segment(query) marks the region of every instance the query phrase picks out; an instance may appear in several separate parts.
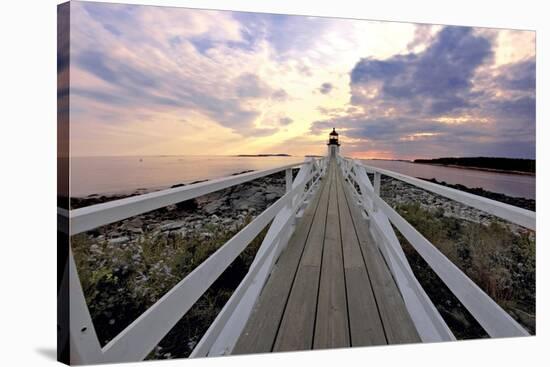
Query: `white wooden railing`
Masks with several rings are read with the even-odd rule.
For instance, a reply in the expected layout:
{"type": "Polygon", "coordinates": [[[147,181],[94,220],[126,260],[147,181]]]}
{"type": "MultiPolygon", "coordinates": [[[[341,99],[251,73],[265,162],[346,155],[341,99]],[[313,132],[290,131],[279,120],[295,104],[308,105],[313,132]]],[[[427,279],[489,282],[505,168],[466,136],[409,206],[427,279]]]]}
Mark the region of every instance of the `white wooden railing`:
{"type": "Polygon", "coordinates": [[[535,212],[530,211],[408,176],[391,171],[365,165],[358,161],[338,156],[338,162],[348,186],[368,219],[370,231],[381,251],[392,273],[419,334],[423,341],[455,340],[454,336],[413,273],[394,231],[392,224],[407,240],[491,337],[504,337],[529,335],[527,331],[508,314],[431,243],[380,197],[381,175],[385,175],[478,209],[532,230],[536,230],[535,212]],[[369,179],[367,172],[374,174],[374,183],[369,179]]]}
{"type": "Polygon", "coordinates": [[[80,364],[136,361],[144,359],[259,233],[271,223],[268,231],[247,274],[193,351],[191,356],[219,355],[231,350],[245,325],[258,295],[271,270],[272,266],[292,233],[296,216],[300,216],[318,185],[319,179],[325,174],[327,162],[325,158],[317,159],[308,158],[305,162],[218,179],[182,187],[164,190],[69,211],[58,209],[58,216],[61,222],[69,218],[69,234],[73,235],[170,205],[282,171],[286,172],[286,193],[251,222],[190,273],[106,345],[100,346],[84,296],[73,255],[69,249],[70,339],[71,363],[80,364]],[[296,177],[292,178],[292,167],[301,167],[296,177]]]}

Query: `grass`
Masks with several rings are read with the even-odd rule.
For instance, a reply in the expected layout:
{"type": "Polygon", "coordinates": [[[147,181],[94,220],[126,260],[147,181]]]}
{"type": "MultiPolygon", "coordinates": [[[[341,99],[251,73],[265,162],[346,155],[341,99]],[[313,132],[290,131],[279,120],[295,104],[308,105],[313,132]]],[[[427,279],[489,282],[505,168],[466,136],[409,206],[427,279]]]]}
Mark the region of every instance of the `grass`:
{"type": "MultiPolygon", "coordinates": [[[[207,228],[213,235],[209,240],[194,235],[185,238],[176,233],[153,236],[149,233],[142,234],[137,241],[123,244],[111,244],[105,240],[98,241],[88,234],[82,234],[71,237],[71,243],[81,282],[90,313],[101,345],[106,344],[195,268],[204,261],[252,219],[248,217],[242,226],[233,231],[228,230],[223,226],[211,226],[207,228]]],[[[266,227],[225,271],[209,289],[163,339],[147,358],[156,359],[187,357],[220,311],[246,273],[267,231],[266,227]]]]}
{"type": "MultiPolygon", "coordinates": [[[[425,237],[505,310],[533,334],[536,332],[535,317],[536,294],[535,285],[535,238],[527,232],[515,233],[502,224],[494,221],[487,225],[480,224],[445,216],[442,209],[427,210],[416,203],[396,205],[396,210],[425,237]]],[[[454,330],[460,338],[479,337],[484,335],[474,320],[447,289],[441,281],[404,238],[400,236],[401,242],[415,274],[449,324],[455,326],[454,330]],[[464,321],[461,325],[460,320],[464,321]]]]}

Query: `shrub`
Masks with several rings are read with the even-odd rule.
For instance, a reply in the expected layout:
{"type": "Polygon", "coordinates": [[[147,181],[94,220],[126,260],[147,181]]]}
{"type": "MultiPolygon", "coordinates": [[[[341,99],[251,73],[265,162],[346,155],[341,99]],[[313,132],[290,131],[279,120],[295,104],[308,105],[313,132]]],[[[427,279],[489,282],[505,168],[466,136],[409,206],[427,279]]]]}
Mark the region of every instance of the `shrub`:
{"type": "MultiPolygon", "coordinates": [[[[194,235],[185,238],[175,232],[165,235],[154,235],[150,232],[146,232],[135,241],[119,244],[110,243],[85,233],[73,236],[71,243],[83,290],[97,335],[102,345],[107,343],[168,291],[241,229],[252,220],[247,217],[243,225],[232,231],[220,225],[209,229],[214,236],[207,239],[194,235]]],[[[156,359],[188,356],[194,346],[207,329],[246,273],[268,229],[262,231],[166,336],[148,358],[156,359]]]]}
{"type": "MultiPolygon", "coordinates": [[[[531,332],[535,333],[535,240],[533,234],[526,231],[515,233],[502,224],[494,221],[486,225],[444,216],[441,209],[424,209],[417,203],[407,203],[395,206],[397,211],[424,236],[513,317],[531,332]]],[[[429,266],[424,263],[420,266],[416,266],[421,259],[409,244],[403,248],[421,284],[429,284],[429,278],[435,274],[428,275],[422,268],[429,266]]],[[[438,294],[437,290],[427,289],[428,294],[438,294]]],[[[402,243],[406,242],[403,237],[399,236],[402,243]]]]}

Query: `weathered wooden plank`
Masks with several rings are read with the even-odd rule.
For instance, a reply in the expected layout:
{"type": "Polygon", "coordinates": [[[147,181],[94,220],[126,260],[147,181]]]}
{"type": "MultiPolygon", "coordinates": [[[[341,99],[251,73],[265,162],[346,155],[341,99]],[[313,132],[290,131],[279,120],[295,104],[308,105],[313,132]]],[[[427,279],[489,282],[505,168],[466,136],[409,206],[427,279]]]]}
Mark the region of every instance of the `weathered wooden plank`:
{"type": "Polygon", "coordinates": [[[348,306],[351,343],[352,346],[359,346],[380,345],[387,344],[386,336],[372,288],[371,283],[362,254],[352,218],[342,183],[342,177],[339,173],[337,177],[338,186],[338,202],[340,217],[344,268],[345,274],[348,306]]]}
{"type": "MultiPolygon", "coordinates": [[[[367,210],[369,214],[368,232],[377,242],[375,247],[380,251],[395,282],[418,333],[420,338],[424,342],[449,341],[456,339],[416,278],[408,262],[387,216],[382,211],[375,209],[379,206],[375,198],[374,189],[366,173],[358,163],[354,163],[355,181],[359,184],[362,193],[361,198],[364,202],[358,206],[367,210]]],[[[346,185],[351,192],[355,189],[350,185],[346,185]]]]}
{"type": "Polygon", "coordinates": [[[352,216],[353,223],[358,237],[363,256],[371,282],[373,291],[375,296],[388,343],[390,344],[420,342],[420,339],[402,298],[391,274],[379,251],[368,232],[368,224],[362,216],[357,206],[353,201],[349,188],[345,187],[344,191],[352,216]]]}
{"type": "Polygon", "coordinates": [[[271,352],[278,329],[297,269],[308,236],[312,225],[314,216],[323,193],[327,186],[324,179],[317,192],[307,208],[287,246],[274,266],[273,270],[254,308],[253,312],[233,350],[232,354],[241,354],[271,352]]]}
{"type": "Polygon", "coordinates": [[[276,339],[273,349],[275,351],[287,351],[311,349],[313,344],[313,337],[315,322],[322,252],[324,241],[324,236],[328,206],[328,198],[332,183],[333,164],[330,162],[330,168],[327,174],[327,187],[321,197],[306,244],[296,275],[276,339]]]}
{"type": "Polygon", "coordinates": [[[337,197],[338,184],[336,180],[336,170],[333,163],[332,178],[324,240],[320,283],[314,337],[314,349],[342,347],[350,347],[350,340],[347,307],[345,277],[344,273],[340,225],[337,197]]]}
{"type": "Polygon", "coordinates": [[[273,351],[291,351],[308,350],[312,348],[315,322],[315,313],[318,291],[318,285],[320,270],[320,266],[313,266],[308,265],[300,267],[279,329],[273,349],[273,351]]]}

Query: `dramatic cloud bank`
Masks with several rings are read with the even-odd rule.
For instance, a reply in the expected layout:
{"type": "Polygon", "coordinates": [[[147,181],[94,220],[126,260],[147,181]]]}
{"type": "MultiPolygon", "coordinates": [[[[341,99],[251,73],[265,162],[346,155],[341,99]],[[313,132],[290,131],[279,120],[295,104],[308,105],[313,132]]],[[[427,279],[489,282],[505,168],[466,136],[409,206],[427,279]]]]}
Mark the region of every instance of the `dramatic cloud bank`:
{"type": "Polygon", "coordinates": [[[476,33],[474,29],[463,27],[444,27],[423,52],[401,54],[382,60],[370,57],[359,60],[350,73],[351,105],[359,108],[352,114],[341,114],[329,119],[317,121],[312,125],[312,132],[319,133],[335,125],[353,142],[350,151],[364,155],[374,152],[390,157],[426,157],[458,155],[466,156],[481,155],[535,158],[535,56],[517,62],[498,66],[494,65],[494,54],[493,37],[476,33]]]}
{"type": "Polygon", "coordinates": [[[71,148],[74,155],[220,154],[275,152],[297,154],[317,154],[325,151],[324,141],[333,126],[341,131],[344,154],[360,157],[406,158],[467,155],[535,157],[535,53],[533,32],[479,29],[292,16],[211,11],[175,8],[75,2],[71,4],[71,42],[70,65],[64,56],[59,62],[71,69],[71,148]]]}

